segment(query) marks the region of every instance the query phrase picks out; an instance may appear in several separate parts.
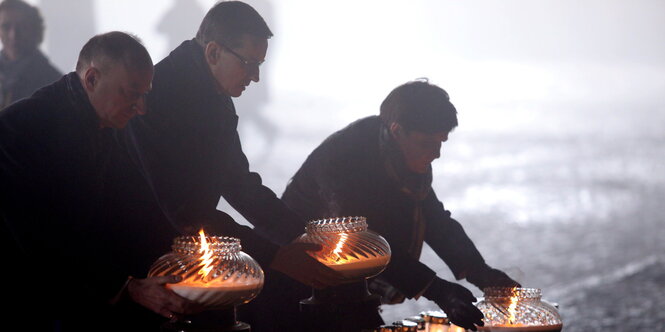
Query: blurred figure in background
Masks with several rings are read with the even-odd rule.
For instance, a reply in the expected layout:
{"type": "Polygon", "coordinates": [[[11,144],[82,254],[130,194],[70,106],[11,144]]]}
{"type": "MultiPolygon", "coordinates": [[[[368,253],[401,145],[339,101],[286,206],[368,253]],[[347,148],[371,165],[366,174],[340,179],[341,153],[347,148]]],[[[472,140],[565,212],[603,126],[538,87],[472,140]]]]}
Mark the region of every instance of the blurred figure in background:
{"type": "Polygon", "coordinates": [[[196,31],[196,24],[200,23],[205,13],[205,11],[198,1],[184,0],[175,0],[171,8],[166,12],[157,25],[156,29],[168,39],[168,50],[175,49],[182,41],[191,37],[196,31]]]}
{"type": "Polygon", "coordinates": [[[145,244],[153,232],[141,233],[141,224],[121,228],[116,220],[106,219],[100,210],[105,173],[114,143],[111,128],[123,128],[132,116],[146,112],[144,96],[151,88],[153,65],[147,50],[133,37],[121,32],[111,32],[93,37],[81,50],[76,70],[32,95],[7,107],[0,115],[0,214],[3,219],[2,247],[6,269],[2,275],[2,283],[10,285],[3,299],[12,304],[3,309],[7,317],[23,317],[28,314],[33,319],[25,322],[24,330],[55,331],[89,331],[123,330],[157,330],[159,317],[143,307],[167,317],[187,312],[196,306],[163,287],[165,283],[179,281],[173,277],[129,278],[132,261],[139,261],[151,248],[126,254],[125,249],[137,240],[145,244]]]}
{"type": "MultiPolygon", "coordinates": [[[[475,299],[471,292],[462,286],[437,277],[435,272],[419,260],[422,248],[425,241],[452,270],[457,279],[464,278],[481,289],[491,286],[515,286],[519,284],[504,273],[488,266],[461,226],[444,207],[432,189],[432,162],[439,157],[442,143],[447,141],[449,133],[458,125],[457,112],[444,90],[423,80],[417,80],[402,85],[394,89],[381,104],[380,115],[357,120],[329,137],[311,153],[286,188],[282,200],[305,220],[342,216],[365,216],[370,229],[384,236],[391,245],[392,257],[387,269],[370,283],[370,290],[382,296],[382,302],[391,304],[404,302],[405,297],[416,298],[423,296],[437,303],[456,325],[475,330],[475,325],[481,325],[482,314],[472,303],[475,299]]],[[[282,285],[276,290],[289,289],[291,294],[297,293],[293,288],[282,285]]],[[[262,297],[271,296],[270,289],[265,289],[262,297]]],[[[295,300],[281,308],[297,305],[295,300]]]]}
{"type": "Polygon", "coordinates": [[[0,40],[3,46],[0,56],[0,108],[4,108],[15,101],[29,96],[41,87],[58,79],[62,74],[50,64],[48,60],[38,48],[44,38],[44,21],[38,9],[21,0],[4,0],[0,5],[0,40]]]}

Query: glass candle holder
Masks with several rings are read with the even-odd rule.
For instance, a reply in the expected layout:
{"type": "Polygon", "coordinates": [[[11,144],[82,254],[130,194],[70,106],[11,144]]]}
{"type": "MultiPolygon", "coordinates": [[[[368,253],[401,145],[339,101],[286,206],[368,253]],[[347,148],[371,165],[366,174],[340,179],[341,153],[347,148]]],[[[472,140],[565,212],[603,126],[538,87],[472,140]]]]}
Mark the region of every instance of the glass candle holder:
{"type": "Polygon", "coordinates": [[[314,243],[322,245],[322,250],[315,252],[307,252],[315,259],[338,272],[350,281],[357,281],[375,276],[382,272],[389,262],[391,255],[390,247],[385,239],[376,233],[368,230],[365,217],[343,217],[341,218],[333,218],[310,221],[306,226],[306,233],[299,237],[296,242],[314,243]]]}
{"type": "Polygon", "coordinates": [[[418,323],[408,320],[402,320],[394,322],[393,323],[392,325],[396,327],[396,331],[405,332],[417,332],[419,328],[419,327],[418,323]]]}
{"type": "Polygon", "coordinates": [[[556,308],[548,303],[541,300],[541,289],[529,288],[492,287],[484,289],[484,297],[476,305],[483,313],[485,326],[480,329],[484,331],[498,331],[505,332],[512,331],[516,332],[527,331],[548,332],[561,331],[562,327],[562,320],[556,308]]]}
{"type": "Polygon", "coordinates": [[[445,313],[441,311],[437,310],[432,310],[428,311],[420,312],[420,316],[424,319],[425,323],[425,327],[426,332],[447,332],[450,326],[450,322],[445,313]]]}
{"type": "Polygon", "coordinates": [[[176,275],[182,277],[182,281],[174,284],[167,284],[167,287],[179,295],[202,305],[209,309],[225,309],[249,302],[258,295],[264,284],[264,273],[260,266],[252,257],[241,251],[241,244],[239,239],[230,237],[207,236],[201,231],[198,237],[194,236],[182,236],[174,239],[171,252],[158,259],[151,267],[148,276],[159,276],[176,275]]]}
{"type": "Polygon", "coordinates": [[[427,323],[427,321],[421,315],[417,315],[415,316],[411,316],[404,319],[415,323],[417,324],[417,330],[420,331],[426,331],[427,323]]]}

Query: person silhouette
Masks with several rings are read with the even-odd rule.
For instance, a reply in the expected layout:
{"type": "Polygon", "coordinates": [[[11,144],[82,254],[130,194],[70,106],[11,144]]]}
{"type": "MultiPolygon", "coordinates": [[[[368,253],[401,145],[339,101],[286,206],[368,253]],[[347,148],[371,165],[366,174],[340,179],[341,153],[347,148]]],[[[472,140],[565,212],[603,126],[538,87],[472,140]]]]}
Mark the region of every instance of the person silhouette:
{"type": "Polygon", "coordinates": [[[39,9],[21,0],[5,0],[0,3],[0,39],[2,46],[0,53],[0,110],[18,100],[29,96],[42,87],[58,79],[62,75],[49,61],[39,48],[44,36],[44,22],[39,9]]]}
{"type": "Polygon", "coordinates": [[[196,32],[197,24],[200,23],[205,14],[205,10],[197,1],[185,0],[175,0],[173,5],[165,14],[159,22],[156,28],[158,32],[166,36],[168,40],[168,49],[171,50],[176,48],[183,40],[187,40],[192,38],[196,32]]]}

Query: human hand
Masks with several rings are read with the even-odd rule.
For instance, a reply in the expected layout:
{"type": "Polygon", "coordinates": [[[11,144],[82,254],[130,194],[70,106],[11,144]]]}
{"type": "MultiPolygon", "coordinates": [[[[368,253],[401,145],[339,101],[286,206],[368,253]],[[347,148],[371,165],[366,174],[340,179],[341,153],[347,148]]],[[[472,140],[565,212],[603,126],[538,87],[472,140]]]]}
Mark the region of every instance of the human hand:
{"type": "Polygon", "coordinates": [[[475,285],[482,290],[488,287],[521,287],[520,283],[519,283],[508,276],[507,274],[500,270],[487,266],[469,275],[466,279],[471,283],[475,285]]]}
{"type": "Polygon", "coordinates": [[[343,277],[337,272],[319,262],[308,254],[307,251],[318,251],[322,249],[321,245],[310,243],[291,243],[280,248],[271,263],[270,267],[275,270],[281,272],[303,284],[319,289],[337,285],[343,281],[343,277]]]}
{"type": "Polygon", "coordinates": [[[200,305],[178,295],[164,286],[168,283],[176,283],[181,281],[181,277],[177,276],[161,276],[159,277],[150,277],[143,279],[133,279],[128,283],[127,288],[128,294],[133,301],[149,309],[158,314],[170,319],[186,314],[198,313],[204,308],[200,305]]]}
{"type": "Polygon", "coordinates": [[[452,323],[458,326],[475,331],[477,330],[475,325],[482,326],[484,325],[483,321],[484,315],[473,303],[476,299],[469,290],[460,285],[436,278],[428,288],[423,295],[427,298],[435,302],[445,312],[452,323]]]}

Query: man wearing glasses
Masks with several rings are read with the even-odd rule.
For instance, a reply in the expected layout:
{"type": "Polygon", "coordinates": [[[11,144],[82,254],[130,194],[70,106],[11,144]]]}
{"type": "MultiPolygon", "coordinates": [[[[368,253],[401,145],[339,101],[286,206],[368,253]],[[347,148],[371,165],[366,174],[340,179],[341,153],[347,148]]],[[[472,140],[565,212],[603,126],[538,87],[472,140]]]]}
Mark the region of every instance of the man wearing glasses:
{"type": "Polygon", "coordinates": [[[292,238],[302,232],[302,221],[278,199],[273,192],[262,184],[260,176],[249,171],[248,161],[242,150],[237,129],[238,118],[231,97],[239,97],[251,82],[259,82],[259,67],[265,58],[269,39],[272,33],[261,16],[249,5],[234,0],[217,3],[206,15],[195,38],[184,42],[156,65],[152,91],[147,96],[148,114],[132,120],[126,129],[119,133],[121,141],[147,181],[161,209],[174,227],[183,233],[195,233],[202,224],[208,233],[241,238],[243,249],[258,260],[265,270],[268,266],[312,287],[322,287],[337,283],[337,274],[307,255],[305,250],[318,250],[318,246],[298,244],[277,247],[291,242],[292,238]],[[221,195],[249,221],[256,226],[255,230],[236,224],[226,214],[215,209],[221,195]],[[260,235],[272,235],[263,239],[260,235]]]}

